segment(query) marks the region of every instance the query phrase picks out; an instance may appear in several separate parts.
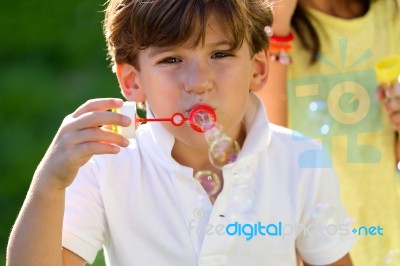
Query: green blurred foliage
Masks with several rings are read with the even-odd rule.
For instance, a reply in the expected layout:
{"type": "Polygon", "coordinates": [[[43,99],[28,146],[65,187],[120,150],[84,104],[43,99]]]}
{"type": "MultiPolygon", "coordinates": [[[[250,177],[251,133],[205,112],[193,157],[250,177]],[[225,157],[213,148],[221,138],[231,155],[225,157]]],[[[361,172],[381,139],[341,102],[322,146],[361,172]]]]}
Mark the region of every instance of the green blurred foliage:
{"type": "Polygon", "coordinates": [[[17,1],[3,0],[0,10],[0,28],[1,32],[0,51],[0,120],[1,124],[0,137],[2,141],[0,156],[0,264],[4,265],[6,244],[12,226],[22,204],[34,172],[64,117],[90,98],[109,97],[121,97],[115,76],[112,72],[106,59],[106,47],[102,33],[103,3],[93,0],[43,1],[33,0],[17,1]]]}

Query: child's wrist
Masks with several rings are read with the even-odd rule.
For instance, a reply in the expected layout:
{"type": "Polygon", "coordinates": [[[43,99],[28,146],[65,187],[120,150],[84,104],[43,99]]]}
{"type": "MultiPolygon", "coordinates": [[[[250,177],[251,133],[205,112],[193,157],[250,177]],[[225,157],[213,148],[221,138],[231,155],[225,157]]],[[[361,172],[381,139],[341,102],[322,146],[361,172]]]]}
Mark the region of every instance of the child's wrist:
{"type": "Polygon", "coordinates": [[[292,49],[292,43],[294,39],[294,34],[290,31],[288,34],[284,35],[278,35],[274,33],[276,32],[272,32],[269,37],[270,41],[269,52],[269,57],[271,61],[279,63],[283,65],[289,65],[292,63],[292,59],[290,55],[290,53],[292,49]]]}
{"type": "Polygon", "coordinates": [[[30,190],[29,195],[30,193],[32,198],[33,197],[41,201],[42,202],[49,202],[49,201],[53,203],[58,202],[62,202],[65,197],[66,189],[60,189],[55,186],[51,180],[47,178],[42,173],[38,173],[40,174],[35,175],[30,190]]]}
{"type": "Polygon", "coordinates": [[[274,26],[273,24],[272,28],[274,35],[279,36],[286,36],[290,34],[291,30],[292,30],[290,24],[290,20],[289,23],[277,23],[275,20],[274,22],[274,26]]]}
{"type": "Polygon", "coordinates": [[[46,165],[47,163],[42,161],[38,168],[37,169],[34,175],[34,179],[35,187],[38,191],[46,193],[46,192],[51,193],[52,191],[56,192],[60,192],[65,191],[69,184],[66,181],[66,180],[65,176],[58,176],[57,172],[52,166],[46,165]]]}

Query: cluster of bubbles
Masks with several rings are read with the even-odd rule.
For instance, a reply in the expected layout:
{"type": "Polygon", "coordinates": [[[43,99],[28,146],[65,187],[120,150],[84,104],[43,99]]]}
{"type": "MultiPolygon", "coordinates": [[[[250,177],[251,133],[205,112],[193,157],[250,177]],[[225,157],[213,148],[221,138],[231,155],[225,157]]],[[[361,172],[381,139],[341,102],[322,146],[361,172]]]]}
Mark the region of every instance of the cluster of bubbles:
{"type": "Polygon", "coordinates": [[[340,222],[340,217],[338,212],[330,203],[324,202],[318,202],[311,211],[311,220],[312,224],[317,224],[317,223],[324,226],[328,226],[333,224],[337,226],[340,222]]]}
{"type": "Polygon", "coordinates": [[[355,234],[352,225],[354,223],[355,219],[351,217],[347,216],[342,213],[334,206],[327,202],[319,202],[311,209],[310,218],[306,224],[302,224],[300,228],[302,234],[309,238],[321,239],[321,237],[327,239],[335,239],[336,241],[340,241],[340,239],[351,234],[355,234]]]}
{"type": "Polygon", "coordinates": [[[316,122],[319,126],[318,131],[313,133],[318,136],[321,135],[327,135],[331,129],[330,127],[331,121],[327,104],[325,101],[314,101],[309,104],[308,109],[309,113],[309,117],[311,120],[316,122]]]}
{"type": "Polygon", "coordinates": [[[254,171],[248,166],[242,167],[236,170],[233,177],[233,183],[228,196],[229,200],[228,213],[229,218],[233,221],[244,218],[249,219],[253,219],[252,214],[256,194],[254,192],[255,180],[254,176],[254,171]]]}
{"type": "MultiPolygon", "coordinates": [[[[199,109],[194,115],[191,124],[192,128],[199,128],[204,134],[206,140],[209,146],[209,160],[216,168],[221,169],[226,165],[234,162],[237,160],[240,149],[239,143],[225,134],[222,125],[216,123],[211,114],[205,109],[199,109]]],[[[228,211],[226,214],[229,219],[234,220],[243,217],[251,216],[255,200],[254,185],[254,172],[249,166],[236,169],[233,174],[233,182],[228,194],[229,201],[228,211]]],[[[209,197],[215,196],[221,189],[222,183],[222,178],[212,171],[208,170],[204,170],[196,173],[194,177],[202,186],[207,193],[209,197]]]]}
{"type": "MultiPolygon", "coordinates": [[[[209,146],[209,159],[213,166],[220,169],[225,165],[235,162],[237,160],[240,149],[239,143],[225,134],[221,125],[215,122],[210,113],[205,110],[201,110],[194,114],[193,123],[204,131],[205,138],[209,146]]],[[[216,174],[208,169],[203,171],[198,171],[194,177],[203,187],[210,197],[216,195],[221,188],[222,182],[221,178],[216,174]]]]}

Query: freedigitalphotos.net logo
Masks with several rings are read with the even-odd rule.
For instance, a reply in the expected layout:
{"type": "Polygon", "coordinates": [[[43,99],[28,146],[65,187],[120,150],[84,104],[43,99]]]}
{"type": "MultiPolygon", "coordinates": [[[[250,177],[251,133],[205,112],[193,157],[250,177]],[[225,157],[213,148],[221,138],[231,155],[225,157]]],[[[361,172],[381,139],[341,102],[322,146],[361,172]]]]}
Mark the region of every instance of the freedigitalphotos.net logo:
{"type": "Polygon", "coordinates": [[[218,225],[208,224],[203,227],[196,227],[195,220],[192,220],[189,225],[190,230],[198,230],[198,233],[201,233],[205,235],[223,235],[244,237],[247,241],[251,240],[255,237],[280,237],[287,238],[287,237],[301,234],[307,237],[311,237],[315,236],[322,237],[346,236],[350,234],[353,234],[357,236],[383,236],[383,228],[380,226],[359,226],[361,227],[351,229],[348,224],[328,224],[330,225],[312,224],[305,225],[297,224],[290,224],[281,222],[273,223],[265,223],[261,222],[253,223],[243,223],[235,222],[227,224],[216,224],[218,225]]]}
{"type": "Polygon", "coordinates": [[[222,235],[243,237],[248,241],[252,240],[255,237],[279,237],[286,238],[298,236],[300,234],[306,237],[327,237],[346,236],[350,234],[353,234],[357,236],[363,236],[376,237],[383,236],[383,227],[379,226],[363,226],[352,228],[348,222],[342,223],[332,223],[328,224],[312,223],[305,225],[294,223],[285,223],[281,221],[273,223],[268,223],[259,221],[252,223],[240,223],[236,221],[225,224],[213,224],[209,223],[204,225],[200,225],[199,220],[203,217],[204,213],[201,209],[196,209],[193,213],[196,219],[192,219],[189,223],[189,227],[190,231],[194,231],[198,234],[205,235],[222,235]]]}

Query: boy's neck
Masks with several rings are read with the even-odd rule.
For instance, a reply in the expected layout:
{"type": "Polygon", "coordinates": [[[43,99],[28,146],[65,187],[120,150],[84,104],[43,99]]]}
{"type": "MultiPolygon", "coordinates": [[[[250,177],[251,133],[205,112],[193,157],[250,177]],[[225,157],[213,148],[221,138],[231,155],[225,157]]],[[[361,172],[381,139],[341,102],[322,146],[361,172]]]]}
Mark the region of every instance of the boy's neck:
{"type": "Polygon", "coordinates": [[[215,170],[215,169],[210,162],[208,158],[208,145],[200,148],[194,148],[187,145],[183,143],[176,139],[175,138],[175,143],[172,150],[172,156],[179,164],[193,168],[194,172],[195,173],[202,170],[215,170]]]}

